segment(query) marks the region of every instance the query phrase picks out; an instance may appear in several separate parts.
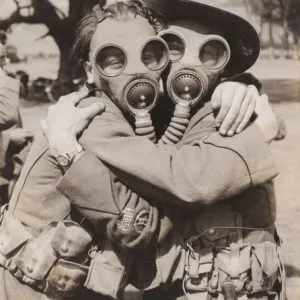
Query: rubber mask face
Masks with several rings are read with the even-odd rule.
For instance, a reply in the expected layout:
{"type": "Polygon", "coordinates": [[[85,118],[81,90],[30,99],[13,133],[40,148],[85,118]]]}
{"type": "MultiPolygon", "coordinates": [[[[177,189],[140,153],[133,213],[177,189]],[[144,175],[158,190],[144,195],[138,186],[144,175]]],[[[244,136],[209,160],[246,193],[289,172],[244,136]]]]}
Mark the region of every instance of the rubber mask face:
{"type": "Polygon", "coordinates": [[[156,36],[154,29],[143,17],[137,15],[133,20],[117,21],[110,19],[106,19],[98,25],[97,29],[92,38],[90,48],[90,62],[92,67],[95,84],[103,89],[123,111],[132,113],[134,115],[148,113],[155,105],[157,101],[159,92],[159,82],[161,74],[167,66],[169,61],[169,57],[168,48],[164,40],[156,36]]]}
{"type": "Polygon", "coordinates": [[[175,103],[182,102],[190,102],[191,107],[202,100],[209,89],[215,82],[226,66],[230,58],[230,47],[224,38],[218,35],[211,34],[207,28],[193,22],[182,21],[172,25],[166,30],[163,31],[158,35],[165,40],[168,45],[169,49],[171,64],[170,70],[164,80],[167,92],[171,98],[175,103]]]}

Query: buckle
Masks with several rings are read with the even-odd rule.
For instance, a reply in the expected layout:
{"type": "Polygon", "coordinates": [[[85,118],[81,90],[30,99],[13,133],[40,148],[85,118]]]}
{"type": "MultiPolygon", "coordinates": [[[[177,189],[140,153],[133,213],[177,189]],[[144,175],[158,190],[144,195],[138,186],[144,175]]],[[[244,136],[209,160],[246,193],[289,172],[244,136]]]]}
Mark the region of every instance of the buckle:
{"type": "Polygon", "coordinates": [[[94,259],[97,253],[102,253],[104,249],[104,241],[102,240],[100,241],[88,251],[88,257],[91,257],[89,258],[94,259]]]}

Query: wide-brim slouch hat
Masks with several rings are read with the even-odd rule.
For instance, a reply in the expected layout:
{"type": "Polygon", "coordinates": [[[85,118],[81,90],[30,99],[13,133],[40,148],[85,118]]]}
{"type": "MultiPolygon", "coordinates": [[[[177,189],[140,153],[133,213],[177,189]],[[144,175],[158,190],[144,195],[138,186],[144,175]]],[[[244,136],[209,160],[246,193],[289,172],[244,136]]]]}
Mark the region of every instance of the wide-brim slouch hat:
{"type": "MultiPolygon", "coordinates": [[[[171,22],[182,20],[193,20],[214,28],[216,31],[220,31],[222,36],[226,39],[230,46],[231,52],[231,58],[223,74],[224,77],[226,77],[242,73],[250,68],[256,61],[260,52],[260,43],[258,35],[253,26],[247,21],[239,16],[232,13],[217,5],[214,1],[194,0],[143,0],[146,6],[162,14],[171,22]]],[[[102,0],[103,4],[111,4],[115,0],[102,0]]]]}

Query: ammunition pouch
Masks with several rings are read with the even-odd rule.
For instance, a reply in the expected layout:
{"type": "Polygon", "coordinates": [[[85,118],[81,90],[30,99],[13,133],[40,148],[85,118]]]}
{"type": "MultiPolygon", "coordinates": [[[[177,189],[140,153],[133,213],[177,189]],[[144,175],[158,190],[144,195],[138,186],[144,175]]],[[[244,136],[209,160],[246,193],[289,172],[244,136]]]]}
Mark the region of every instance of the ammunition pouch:
{"type": "Polygon", "coordinates": [[[279,247],[275,242],[274,238],[270,238],[270,233],[266,230],[251,230],[251,243],[247,243],[247,237],[242,238],[242,229],[241,216],[230,211],[230,206],[217,205],[209,212],[203,212],[196,222],[196,228],[199,235],[189,240],[188,245],[189,250],[186,259],[186,274],[184,280],[184,289],[189,299],[207,299],[208,294],[214,295],[215,299],[248,299],[248,295],[264,295],[261,299],[268,299],[268,295],[275,295],[274,286],[276,281],[280,276],[280,267],[282,263],[279,252],[279,247]]]}
{"type": "Polygon", "coordinates": [[[5,213],[0,228],[0,264],[14,275],[21,282],[31,286],[32,288],[40,291],[50,297],[66,298],[72,296],[78,286],[82,286],[86,279],[88,272],[88,249],[91,245],[92,239],[91,235],[84,229],[75,222],[69,221],[52,222],[47,225],[39,237],[34,238],[18,220],[8,213],[5,213]]]}
{"type": "Polygon", "coordinates": [[[128,281],[129,273],[127,270],[130,270],[133,262],[132,256],[127,254],[120,249],[116,249],[112,243],[108,239],[102,243],[100,248],[90,251],[91,262],[87,278],[85,283],[85,287],[97,293],[117,299],[123,292],[125,288],[128,281]]]}

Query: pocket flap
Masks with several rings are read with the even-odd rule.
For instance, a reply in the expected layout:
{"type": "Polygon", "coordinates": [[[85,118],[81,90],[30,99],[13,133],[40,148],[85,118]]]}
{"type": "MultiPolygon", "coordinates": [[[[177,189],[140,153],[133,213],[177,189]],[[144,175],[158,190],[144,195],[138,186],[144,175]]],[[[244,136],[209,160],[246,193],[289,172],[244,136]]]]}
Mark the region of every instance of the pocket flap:
{"type": "Polygon", "coordinates": [[[27,240],[31,238],[31,235],[20,222],[11,215],[8,215],[7,212],[4,216],[0,229],[0,253],[6,257],[12,252],[27,241],[27,240]]]}
{"type": "Polygon", "coordinates": [[[54,251],[48,242],[46,243],[38,239],[34,239],[28,241],[16,258],[15,261],[16,266],[28,277],[35,280],[40,280],[44,279],[57,259],[54,251]]]}
{"type": "Polygon", "coordinates": [[[116,250],[109,241],[105,241],[103,252],[98,252],[92,259],[87,278],[85,283],[85,287],[95,292],[103,295],[112,297],[118,299],[119,292],[122,291],[127,283],[129,272],[125,272],[125,267],[131,268],[130,264],[133,262],[130,260],[125,260],[125,258],[128,258],[128,253],[124,253],[116,250]]]}
{"type": "Polygon", "coordinates": [[[237,274],[236,273],[240,274],[244,273],[249,270],[250,270],[251,264],[251,246],[249,245],[242,245],[239,250],[238,252],[232,252],[231,248],[228,248],[222,249],[218,251],[216,261],[218,268],[232,277],[235,278],[237,274]]]}
{"type": "Polygon", "coordinates": [[[53,248],[57,253],[59,257],[67,259],[68,258],[73,258],[81,254],[85,251],[92,241],[92,237],[86,230],[76,223],[71,221],[65,221],[63,222],[59,222],[57,226],[56,231],[52,239],[51,244],[53,248]]]}
{"type": "Polygon", "coordinates": [[[75,263],[59,259],[51,270],[47,280],[48,286],[48,290],[51,286],[56,292],[67,292],[75,290],[79,286],[84,284],[88,273],[88,267],[75,263]]]}
{"type": "Polygon", "coordinates": [[[276,246],[277,245],[271,242],[262,242],[264,243],[256,244],[254,246],[255,254],[261,266],[262,271],[269,277],[273,276],[277,271],[279,266],[278,256],[276,246]]]}

